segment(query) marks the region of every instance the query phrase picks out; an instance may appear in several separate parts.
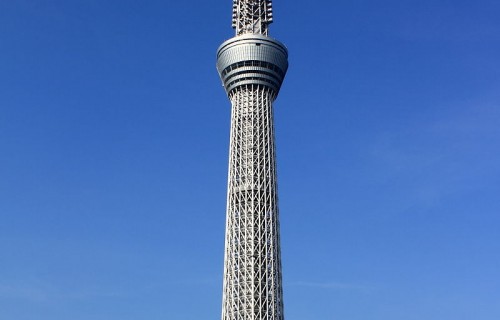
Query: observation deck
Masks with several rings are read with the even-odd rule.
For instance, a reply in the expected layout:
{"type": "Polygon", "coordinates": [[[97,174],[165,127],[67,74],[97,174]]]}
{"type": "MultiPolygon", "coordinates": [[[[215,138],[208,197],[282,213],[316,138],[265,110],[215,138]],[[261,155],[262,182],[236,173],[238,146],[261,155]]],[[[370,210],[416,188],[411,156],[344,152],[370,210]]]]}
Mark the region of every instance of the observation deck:
{"type": "Polygon", "coordinates": [[[247,85],[258,85],[271,88],[277,96],[288,68],[288,52],[285,46],[280,42],[270,37],[259,34],[244,34],[232,38],[224,42],[219,48],[217,52],[217,68],[227,94],[229,95],[232,91],[239,87],[247,85]]]}

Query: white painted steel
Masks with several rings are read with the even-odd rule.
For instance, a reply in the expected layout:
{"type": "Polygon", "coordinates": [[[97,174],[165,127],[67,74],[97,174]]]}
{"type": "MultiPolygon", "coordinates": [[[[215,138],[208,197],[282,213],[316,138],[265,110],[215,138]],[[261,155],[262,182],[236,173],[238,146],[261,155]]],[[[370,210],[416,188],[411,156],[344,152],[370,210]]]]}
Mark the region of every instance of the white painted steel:
{"type": "Polygon", "coordinates": [[[248,85],[231,92],[232,111],[227,209],[226,239],[223,306],[222,320],[253,320],[262,319],[283,320],[282,289],[276,173],[275,150],[272,102],[275,94],[272,90],[256,85],[248,85]]]}
{"type": "Polygon", "coordinates": [[[232,106],[227,204],[222,320],[284,320],[281,264],[275,146],[273,112],[273,102],[277,96],[288,67],[287,50],[281,43],[267,36],[268,32],[268,24],[272,22],[271,0],[233,0],[233,26],[236,30],[236,36],[222,44],[217,53],[217,67],[232,106]]]}
{"type": "Polygon", "coordinates": [[[228,96],[232,90],[240,86],[252,84],[257,84],[269,87],[278,93],[285,75],[288,68],[288,52],[285,46],[280,42],[267,36],[259,35],[242,35],[230,39],[224,42],[219,48],[217,52],[217,67],[228,96]]]}
{"type": "Polygon", "coordinates": [[[272,0],[233,0],[233,13],[232,26],[236,31],[236,35],[240,35],[249,33],[252,34],[257,34],[268,35],[268,25],[273,22],[272,0]]]}

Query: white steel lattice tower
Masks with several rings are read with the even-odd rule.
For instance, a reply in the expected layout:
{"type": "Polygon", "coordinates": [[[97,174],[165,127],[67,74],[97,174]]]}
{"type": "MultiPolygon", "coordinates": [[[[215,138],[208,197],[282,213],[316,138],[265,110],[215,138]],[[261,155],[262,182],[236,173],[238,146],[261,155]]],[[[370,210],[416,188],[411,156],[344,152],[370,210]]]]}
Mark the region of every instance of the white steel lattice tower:
{"type": "Polygon", "coordinates": [[[277,193],[274,127],[273,122],[273,102],[277,96],[288,67],[287,50],[284,45],[268,36],[268,26],[272,21],[272,0],[233,0],[233,26],[236,30],[236,36],[223,43],[219,48],[217,54],[217,67],[225,89],[232,104],[227,206],[222,320],[283,320],[283,302],[277,193]]]}

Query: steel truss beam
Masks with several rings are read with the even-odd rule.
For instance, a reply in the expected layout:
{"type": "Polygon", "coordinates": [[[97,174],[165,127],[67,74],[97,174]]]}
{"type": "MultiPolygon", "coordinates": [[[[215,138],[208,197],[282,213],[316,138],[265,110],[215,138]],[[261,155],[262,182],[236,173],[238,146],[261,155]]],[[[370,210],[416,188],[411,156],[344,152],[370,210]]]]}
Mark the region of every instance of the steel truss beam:
{"type": "Polygon", "coordinates": [[[230,97],[232,105],[231,136],[227,207],[226,241],[223,310],[222,320],[264,319],[283,320],[282,287],[277,190],[276,177],[276,165],[272,102],[276,94],[268,88],[256,85],[247,85],[239,88],[231,93],[230,97]]]}

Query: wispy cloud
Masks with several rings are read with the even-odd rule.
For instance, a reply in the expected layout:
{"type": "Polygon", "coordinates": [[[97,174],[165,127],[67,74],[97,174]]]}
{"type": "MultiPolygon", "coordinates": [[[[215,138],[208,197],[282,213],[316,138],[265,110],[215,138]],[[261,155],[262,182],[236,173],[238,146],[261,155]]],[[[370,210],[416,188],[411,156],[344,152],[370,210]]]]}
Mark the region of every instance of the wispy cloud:
{"type": "MultiPolygon", "coordinates": [[[[371,157],[370,161],[376,168],[371,175],[380,186],[385,187],[397,185],[406,191],[398,194],[398,201],[383,200],[386,205],[386,211],[401,212],[416,208],[430,208],[442,205],[451,197],[461,194],[468,194],[470,190],[484,188],[487,183],[493,185],[495,177],[499,175],[497,146],[500,140],[498,103],[492,98],[487,101],[477,101],[465,102],[461,105],[453,106],[446,105],[440,113],[436,113],[435,119],[416,121],[405,128],[381,133],[373,138],[368,145],[367,153],[371,157]]],[[[385,193],[380,196],[385,197],[389,193],[385,193]]]]}
{"type": "Polygon", "coordinates": [[[63,300],[79,300],[98,297],[105,298],[124,297],[129,295],[125,292],[115,291],[102,288],[77,288],[73,290],[66,288],[58,288],[52,285],[31,283],[33,284],[0,284],[0,298],[9,299],[15,299],[24,300],[32,302],[55,302],[63,300]]]}
{"type": "Polygon", "coordinates": [[[289,286],[305,287],[316,288],[326,289],[341,290],[345,290],[360,291],[364,293],[368,293],[374,290],[374,288],[369,286],[356,284],[347,283],[333,282],[321,282],[299,281],[288,283],[289,286]]]}
{"type": "Polygon", "coordinates": [[[182,285],[199,286],[210,286],[219,285],[220,281],[223,280],[218,277],[213,277],[209,278],[189,279],[185,279],[177,281],[176,284],[182,285]]]}
{"type": "Polygon", "coordinates": [[[29,286],[15,285],[4,285],[0,284],[0,298],[9,298],[26,300],[35,301],[47,301],[50,294],[46,291],[39,288],[29,286]]]}

